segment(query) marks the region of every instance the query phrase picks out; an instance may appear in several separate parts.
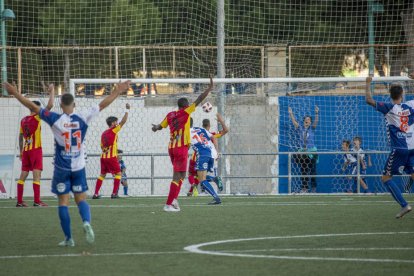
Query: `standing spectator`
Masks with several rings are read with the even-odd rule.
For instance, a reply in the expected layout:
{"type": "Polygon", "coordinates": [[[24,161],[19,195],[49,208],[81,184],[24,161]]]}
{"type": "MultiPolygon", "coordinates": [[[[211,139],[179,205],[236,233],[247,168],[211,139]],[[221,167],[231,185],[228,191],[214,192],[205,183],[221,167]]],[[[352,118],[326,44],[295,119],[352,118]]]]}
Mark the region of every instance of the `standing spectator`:
{"type": "Polygon", "coordinates": [[[303,125],[300,125],[295,118],[292,110],[289,106],[288,110],[290,119],[291,119],[296,131],[298,132],[300,140],[300,145],[299,152],[308,152],[306,154],[299,154],[295,155],[294,160],[299,164],[301,171],[302,178],[301,179],[301,192],[304,193],[308,192],[310,182],[311,186],[311,192],[316,192],[317,183],[315,177],[309,177],[309,175],[316,175],[316,166],[318,158],[317,154],[313,154],[309,152],[314,152],[318,151],[315,144],[315,131],[318,124],[319,118],[318,114],[320,109],[315,105],[315,115],[314,120],[308,115],[303,118],[303,125]]]}

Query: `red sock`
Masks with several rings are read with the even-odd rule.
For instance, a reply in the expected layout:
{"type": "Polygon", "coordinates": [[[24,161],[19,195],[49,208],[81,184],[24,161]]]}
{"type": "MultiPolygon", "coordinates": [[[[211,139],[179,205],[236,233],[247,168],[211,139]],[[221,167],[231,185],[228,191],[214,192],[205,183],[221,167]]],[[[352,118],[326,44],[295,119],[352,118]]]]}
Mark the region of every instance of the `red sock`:
{"type": "Polygon", "coordinates": [[[178,188],[176,192],[175,199],[177,199],[179,195],[183,182],[183,179],[180,179],[178,183],[178,188]]]}
{"type": "Polygon", "coordinates": [[[120,176],[121,178],[120,174],[118,179],[118,176],[115,176],[114,181],[113,191],[112,194],[118,194],[118,192],[120,185],[120,176]]]}
{"type": "Polygon", "coordinates": [[[35,203],[39,203],[40,201],[40,182],[35,182],[34,180],[33,185],[34,197],[34,201],[35,203]]]}
{"type": "Polygon", "coordinates": [[[93,194],[98,195],[103,182],[103,178],[100,176],[99,176],[96,182],[95,191],[95,193],[93,194]]]}
{"type": "Polygon", "coordinates": [[[17,183],[17,202],[21,203],[23,200],[24,185],[24,181],[22,180],[18,180],[17,183]]]}
{"type": "Polygon", "coordinates": [[[117,195],[118,194],[119,186],[120,184],[121,186],[121,175],[115,175],[114,180],[114,189],[113,187],[112,193],[113,195],[117,195]]]}
{"type": "Polygon", "coordinates": [[[166,205],[171,205],[176,196],[179,185],[179,184],[174,181],[172,181],[170,185],[170,188],[168,197],[166,203],[166,205]]]}
{"type": "Polygon", "coordinates": [[[189,193],[192,193],[194,189],[194,186],[196,185],[191,185],[189,191],[189,193]]]}

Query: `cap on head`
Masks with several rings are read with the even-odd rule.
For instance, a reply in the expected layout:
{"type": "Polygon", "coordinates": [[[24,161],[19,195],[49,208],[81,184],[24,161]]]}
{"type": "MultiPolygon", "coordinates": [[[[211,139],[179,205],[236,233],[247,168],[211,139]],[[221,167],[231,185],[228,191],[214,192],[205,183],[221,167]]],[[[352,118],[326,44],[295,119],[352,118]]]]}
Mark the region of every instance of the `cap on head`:
{"type": "Polygon", "coordinates": [[[179,98],[177,102],[178,108],[181,109],[185,108],[189,106],[189,102],[188,99],[183,97],[184,98],[179,98]]]}

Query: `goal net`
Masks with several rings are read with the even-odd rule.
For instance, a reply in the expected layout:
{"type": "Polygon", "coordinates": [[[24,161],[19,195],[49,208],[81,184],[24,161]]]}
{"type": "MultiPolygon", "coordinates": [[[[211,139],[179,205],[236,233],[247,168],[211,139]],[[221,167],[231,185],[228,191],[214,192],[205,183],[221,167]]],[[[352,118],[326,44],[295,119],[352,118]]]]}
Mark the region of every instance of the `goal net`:
{"type": "MultiPolygon", "coordinates": [[[[6,54],[8,81],[16,81],[19,91],[35,99],[45,97],[40,88],[40,81],[56,83],[58,95],[69,92],[75,93],[81,109],[98,101],[110,90],[112,84],[105,81],[89,83],[83,82],[70,87],[71,79],[147,79],[133,83],[127,97],[119,100],[95,122],[88,139],[89,156],[88,165],[91,172],[97,170],[98,139],[104,125],[103,118],[109,114],[122,116],[123,105],[129,100],[135,108],[128,124],[134,130],[143,129],[142,136],[125,130],[120,137],[120,148],[127,149],[124,157],[128,167],[134,194],[163,194],[166,175],[157,166],[168,171],[169,157],[150,155],[164,153],[165,133],[150,136],[148,126],[174,107],[175,98],[186,92],[193,100],[206,86],[202,83],[192,83],[191,79],[206,78],[211,74],[216,75],[218,51],[224,50],[217,46],[218,36],[224,35],[225,74],[228,79],[224,84],[225,110],[233,132],[224,139],[228,155],[223,157],[220,166],[231,185],[226,185],[226,193],[301,192],[301,166],[296,157],[282,152],[296,152],[298,148],[294,128],[287,114],[289,106],[299,122],[307,114],[313,115],[315,105],[319,107],[321,116],[316,135],[319,150],[326,152],[339,151],[341,140],[351,140],[356,136],[362,136],[363,150],[382,151],[387,145],[376,116],[363,104],[363,84],[351,81],[291,82],[281,80],[277,83],[243,82],[239,78],[366,77],[369,72],[382,77],[398,77],[414,71],[414,3],[410,1],[371,0],[361,1],[334,1],[264,0],[248,1],[224,0],[224,32],[217,32],[220,19],[217,0],[109,0],[35,1],[5,0],[5,7],[14,11],[16,18],[12,21],[5,21],[7,40],[6,54]],[[167,83],[156,81],[163,78],[184,79],[181,83],[167,83]],[[269,182],[261,182],[263,176],[284,175],[269,182]],[[231,155],[242,152],[247,155],[231,155]]],[[[332,178],[330,173],[342,174],[342,154],[320,154],[317,167],[320,177],[319,191],[338,192],[350,190],[348,181],[342,177],[332,178]],[[331,171],[325,171],[324,157],[330,160],[331,171]]],[[[9,99],[0,98],[7,120],[0,125],[13,125],[28,111],[20,108],[18,118],[9,99]]],[[[385,157],[383,153],[370,153],[373,164],[366,173],[379,172],[385,157]]],[[[16,129],[7,126],[2,138],[7,140],[7,152],[15,151],[16,139],[12,139],[16,129]]],[[[377,83],[378,89],[385,92],[391,79],[377,83]]],[[[52,155],[52,143],[45,139],[45,153],[52,155]]],[[[207,115],[198,111],[194,117],[198,120],[207,115]]],[[[93,188],[95,173],[91,173],[89,183],[93,188]]],[[[410,84],[404,83],[407,93],[411,92],[410,84]]],[[[381,185],[373,186],[372,191],[381,190],[381,185]]],[[[47,137],[48,127],[43,127],[47,137]]],[[[52,176],[44,172],[46,179],[52,176]]]]}

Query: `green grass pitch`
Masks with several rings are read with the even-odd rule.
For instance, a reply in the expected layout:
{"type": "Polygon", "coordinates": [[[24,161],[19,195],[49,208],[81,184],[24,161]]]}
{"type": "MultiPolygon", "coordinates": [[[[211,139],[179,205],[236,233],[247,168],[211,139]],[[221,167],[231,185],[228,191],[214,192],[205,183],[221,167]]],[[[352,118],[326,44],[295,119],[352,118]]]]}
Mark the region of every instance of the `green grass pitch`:
{"type": "MultiPolygon", "coordinates": [[[[414,275],[414,211],[399,221],[393,217],[400,209],[390,196],[282,196],[224,197],[222,206],[207,206],[210,197],[180,198],[181,213],[166,213],[162,211],[164,197],[131,198],[90,200],[93,226],[96,234],[95,245],[88,245],[85,240],[78,211],[73,204],[70,210],[73,234],[76,244],[75,248],[59,248],[56,244],[63,239],[58,219],[56,198],[46,200],[52,207],[44,208],[14,208],[15,200],[0,200],[0,275],[336,275],[414,275]],[[187,251],[186,246],[199,251],[198,253],[187,251]],[[202,243],[212,243],[200,247],[192,246],[202,243]]],[[[414,197],[410,194],[407,199],[413,203],[414,197]]]]}

